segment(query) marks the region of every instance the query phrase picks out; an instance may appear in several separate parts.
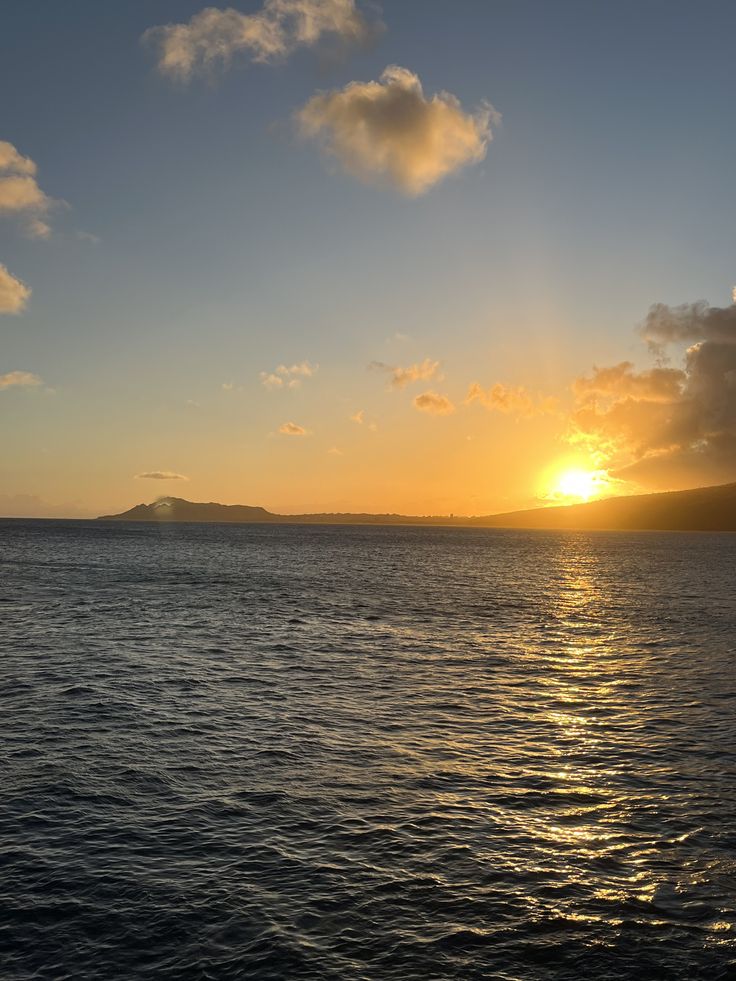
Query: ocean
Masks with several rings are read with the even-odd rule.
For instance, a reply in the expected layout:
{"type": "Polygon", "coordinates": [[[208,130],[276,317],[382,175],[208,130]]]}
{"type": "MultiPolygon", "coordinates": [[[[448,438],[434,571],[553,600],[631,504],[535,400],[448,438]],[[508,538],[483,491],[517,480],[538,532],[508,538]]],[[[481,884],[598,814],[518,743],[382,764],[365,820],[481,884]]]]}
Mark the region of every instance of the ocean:
{"type": "Polygon", "coordinates": [[[428,980],[736,979],[736,535],[530,532],[458,528],[123,524],[17,520],[0,522],[0,978],[9,979],[354,979],[358,981],[428,980]]]}

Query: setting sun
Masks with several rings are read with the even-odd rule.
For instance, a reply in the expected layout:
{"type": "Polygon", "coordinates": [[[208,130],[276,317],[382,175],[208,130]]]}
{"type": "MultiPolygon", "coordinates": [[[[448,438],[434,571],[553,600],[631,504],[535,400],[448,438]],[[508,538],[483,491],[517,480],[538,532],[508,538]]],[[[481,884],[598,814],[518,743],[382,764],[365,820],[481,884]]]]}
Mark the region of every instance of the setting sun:
{"type": "Polygon", "coordinates": [[[599,471],[588,471],[581,469],[569,469],[560,474],[554,487],[555,496],[567,498],[573,498],[585,501],[600,495],[604,482],[604,475],[599,471]]]}

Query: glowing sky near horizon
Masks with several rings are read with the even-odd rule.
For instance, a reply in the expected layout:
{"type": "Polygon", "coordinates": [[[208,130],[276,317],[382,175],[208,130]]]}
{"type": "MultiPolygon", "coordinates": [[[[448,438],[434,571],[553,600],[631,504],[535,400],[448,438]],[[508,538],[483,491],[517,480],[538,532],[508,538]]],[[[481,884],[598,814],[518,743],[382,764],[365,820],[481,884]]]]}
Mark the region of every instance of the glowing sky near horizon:
{"type": "Polygon", "coordinates": [[[250,0],[227,10],[188,0],[130,0],[126,4],[8,0],[0,14],[0,85],[6,94],[0,119],[0,514],[80,515],[115,512],[162,495],[260,505],[272,510],[481,514],[615,493],[679,488],[736,479],[736,308],[730,306],[736,259],[732,174],[736,136],[730,121],[736,8],[727,2],[633,2],[388,0],[380,7],[351,0],[250,0]]]}

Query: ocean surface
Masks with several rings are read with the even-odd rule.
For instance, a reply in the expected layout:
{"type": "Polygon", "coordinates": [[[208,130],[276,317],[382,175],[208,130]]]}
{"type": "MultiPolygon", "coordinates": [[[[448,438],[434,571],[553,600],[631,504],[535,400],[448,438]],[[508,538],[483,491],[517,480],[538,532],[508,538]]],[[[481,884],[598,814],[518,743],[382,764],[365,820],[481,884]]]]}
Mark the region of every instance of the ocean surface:
{"type": "Polygon", "coordinates": [[[87,979],[497,979],[503,981],[736,978],[736,535],[564,533],[416,528],[105,524],[88,522],[0,521],[0,979],[87,979]]]}

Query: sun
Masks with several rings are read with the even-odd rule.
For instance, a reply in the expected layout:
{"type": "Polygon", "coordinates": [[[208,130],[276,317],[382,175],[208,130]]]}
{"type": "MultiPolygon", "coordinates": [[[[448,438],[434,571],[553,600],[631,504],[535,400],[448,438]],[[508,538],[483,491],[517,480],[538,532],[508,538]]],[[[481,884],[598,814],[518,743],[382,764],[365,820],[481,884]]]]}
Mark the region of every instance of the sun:
{"type": "Polygon", "coordinates": [[[562,472],[557,479],[553,489],[555,496],[586,501],[599,495],[603,489],[604,483],[603,476],[600,471],[589,471],[581,469],[569,469],[562,472]]]}

